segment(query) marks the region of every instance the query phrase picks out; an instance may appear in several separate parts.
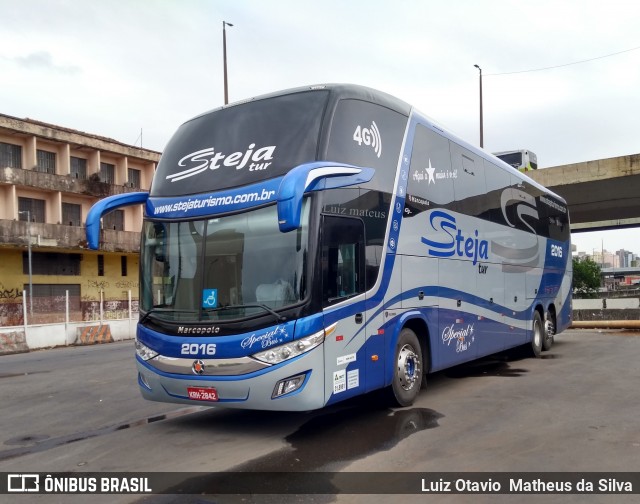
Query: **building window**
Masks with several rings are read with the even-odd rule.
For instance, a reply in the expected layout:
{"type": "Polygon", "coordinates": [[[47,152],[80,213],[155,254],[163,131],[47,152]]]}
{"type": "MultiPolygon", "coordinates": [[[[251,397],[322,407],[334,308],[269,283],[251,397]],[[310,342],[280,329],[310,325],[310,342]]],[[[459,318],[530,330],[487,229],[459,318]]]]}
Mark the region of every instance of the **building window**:
{"type": "Polygon", "coordinates": [[[28,221],[28,216],[32,222],[45,223],[45,201],[38,199],[18,197],[19,221],[28,221]]]}
{"type": "Polygon", "coordinates": [[[104,268],[104,255],[99,255],[97,256],[97,260],[98,276],[104,276],[105,273],[104,268]]]}
{"type": "Polygon", "coordinates": [[[83,158],[71,157],[70,160],[70,176],[77,179],[82,180],[86,180],[87,176],[87,160],[83,158]]]}
{"type": "Polygon", "coordinates": [[[104,215],[103,220],[103,228],[106,229],[120,231],[124,231],[124,210],[114,210],[104,215]]]}
{"type": "Polygon", "coordinates": [[[37,163],[36,170],[40,172],[54,174],[56,173],[56,153],[42,150],[37,150],[37,163]]]}
{"type": "MultiPolygon", "coordinates": [[[[68,253],[54,253],[32,252],[32,275],[80,276],[80,269],[81,255],[68,253]]],[[[23,274],[28,274],[29,270],[29,265],[28,252],[23,252],[23,274]]]]}
{"type": "Polygon", "coordinates": [[[0,142],[0,168],[10,167],[13,168],[22,168],[22,147],[19,145],[9,144],[0,142]]]}
{"type": "MultiPolygon", "coordinates": [[[[57,313],[64,312],[66,308],[66,293],[69,292],[69,309],[73,311],[79,311],[81,304],[81,293],[79,284],[32,284],[34,301],[37,303],[39,313],[57,313]]],[[[24,284],[25,291],[29,292],[29,284],[24,284]]]]}
{"type": "Polygon", "coordinates": [[[100,177],[101,181],[110,184],[115,184],[115,165],[108,163],[104,163],[100,162],[100,177]]]}
{"type": "Polygon", "coordinates": [[[81,215],[81,205],[77,204],[67,203],[62,202],[62,225],[75,226],[81,226],[82,222],[81,215]]]}
{"type": "Polygon", "coordinates": [[[125,277],[126,275],[127,277],[127,257],[125,256],[121,256],[121,276],[125,277]]]}
{"type": "Polygon", "coordinates": [[[134,188],[140,188],[141,186],[141,171],[137,169],[128,168],[128,186],[134,188]]]}

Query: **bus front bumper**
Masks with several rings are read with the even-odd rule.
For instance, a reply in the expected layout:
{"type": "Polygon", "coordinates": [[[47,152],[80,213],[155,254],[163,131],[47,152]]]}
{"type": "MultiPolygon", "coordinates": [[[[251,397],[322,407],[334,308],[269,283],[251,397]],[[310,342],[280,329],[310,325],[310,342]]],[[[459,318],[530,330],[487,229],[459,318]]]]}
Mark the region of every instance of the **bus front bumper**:
{"type": "Polygon", "coordinates": [[[163,371],[146,361],[136,357],[140,390],[145,399],[156,401],[194,405],[246,409],[294,411],[305,411],[321,408],[325,405],[323,344],[293,359],[246,374],[232,375],[196,375],[200,365],[193,361],[194,370],[187,374],[180,374],[163,371]]]}

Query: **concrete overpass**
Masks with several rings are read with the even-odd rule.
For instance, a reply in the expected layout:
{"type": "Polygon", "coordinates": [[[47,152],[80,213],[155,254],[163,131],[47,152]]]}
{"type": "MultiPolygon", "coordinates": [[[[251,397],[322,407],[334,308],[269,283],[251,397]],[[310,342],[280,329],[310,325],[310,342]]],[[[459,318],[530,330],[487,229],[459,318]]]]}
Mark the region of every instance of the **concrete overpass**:
{"type": "Polygon", "coordinates": [[[640,226],[640,154],[631,155],[546,168],[527,172],[530,177],[565,198],[569,206],[572,232],[588,231],[640,226]]]}
{"type": "Polygon", "coordinates": [[[619,275],[622,276],[629,276],[640,275],[640,267],[629,267],[619,268],[607,267],[605,268],[601,268],[601,274],[603,277],[607,276],[607,277],[619,275]]]}

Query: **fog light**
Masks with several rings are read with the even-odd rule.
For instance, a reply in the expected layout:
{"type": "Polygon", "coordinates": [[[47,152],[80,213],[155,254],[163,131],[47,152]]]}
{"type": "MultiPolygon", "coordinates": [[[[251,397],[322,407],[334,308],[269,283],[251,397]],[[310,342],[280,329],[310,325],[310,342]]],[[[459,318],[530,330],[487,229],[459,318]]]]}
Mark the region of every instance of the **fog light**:
{"type": "Polygon", "coordinates": [[[147,377],[143,374],[139,372],[138,377],[139,385],[145,388],[150,391],[152,390],[151,386],[148,381],[147,377]]]}
{"type": "Polygon", "coordinates": [[[281,380],[277,383],[275,387],[272,395],[272,399],[274,399],[293,392],[301,388],[305,381],[306,374],[301,374],[281,380]]]}

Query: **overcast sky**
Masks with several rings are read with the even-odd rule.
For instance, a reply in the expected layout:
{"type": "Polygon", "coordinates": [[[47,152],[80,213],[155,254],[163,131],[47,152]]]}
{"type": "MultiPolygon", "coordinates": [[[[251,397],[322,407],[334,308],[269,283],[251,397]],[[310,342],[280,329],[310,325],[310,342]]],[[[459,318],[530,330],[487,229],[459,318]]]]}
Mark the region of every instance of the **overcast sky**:
{"type": "MultiPolygon", "coordinates": [[[[484,148],[492,152],[524,147],[535,152],[541,167],[640,153],[640,1],[535,0],[523,1],[489,0],[322,0],[0,0],[0,113],[52,123],[160,151],[178,126],[190,117],[223,104],[222,20],[235,24],[226,29],[230,102],[270,92],[313,83],[344,82],[360,84],[383,90],[410,103],[469,142],[479,145],[479,113],[478,64],[483,70],[484,148]]],[[[575,234],[573,240],[580,250],[625,248],[640,254],[640,227],[626,232],[575,234]]]]}

